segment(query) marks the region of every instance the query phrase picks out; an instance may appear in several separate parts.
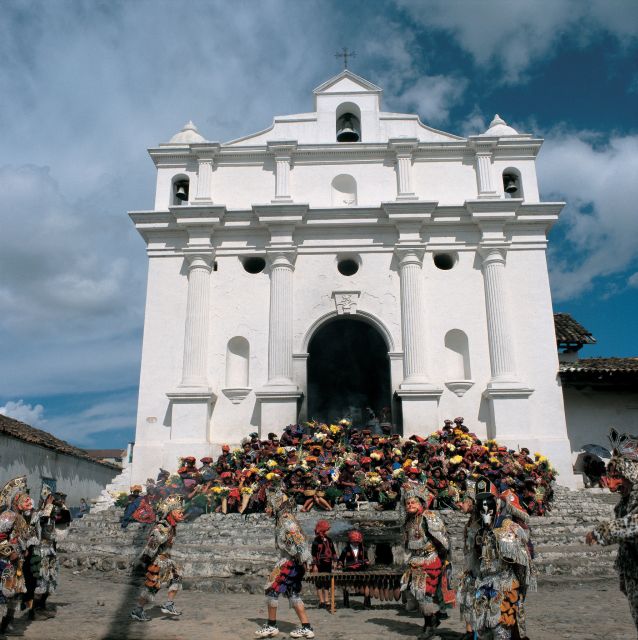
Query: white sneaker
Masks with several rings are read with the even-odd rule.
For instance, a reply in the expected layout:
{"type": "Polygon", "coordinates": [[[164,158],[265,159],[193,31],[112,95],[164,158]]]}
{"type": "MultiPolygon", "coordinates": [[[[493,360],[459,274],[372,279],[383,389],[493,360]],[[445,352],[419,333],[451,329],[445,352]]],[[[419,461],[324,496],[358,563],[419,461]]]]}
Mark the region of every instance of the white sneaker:
{"type": "Polygon", "coordinates": [[[279,629],[266,623],[261,628],[256,631],[254,635],[259,638],[265,638],[274,637],[279,634],[279,629]]]}
{"type": "Polygon", "coordinates": [[[313,629],[300,627],[290,632],[290,637],[295,638],[314,638],[315,636],[313,629]]]}

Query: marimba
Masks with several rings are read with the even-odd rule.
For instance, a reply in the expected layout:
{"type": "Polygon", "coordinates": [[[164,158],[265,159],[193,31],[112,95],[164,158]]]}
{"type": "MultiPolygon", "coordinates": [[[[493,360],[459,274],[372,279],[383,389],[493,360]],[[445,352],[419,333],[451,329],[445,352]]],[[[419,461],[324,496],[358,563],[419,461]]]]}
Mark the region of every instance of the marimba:
{"type": "Polygon", "coordinates": [[[304,577],[304,581],[309,582],[315,585],[329,579],[330,599],[330,613],[334,614],[336,610],[335,599],[335,590],[336,586],[344,588],[344,605],[349,607],[348,598],[348,589],[358,589],[362,587],[367,587],[374,589],[393,591],[399,588],[403,572],[399,572],[391,570],[375,571],[349,571],[326,572],[306,573],[304,577]]]}

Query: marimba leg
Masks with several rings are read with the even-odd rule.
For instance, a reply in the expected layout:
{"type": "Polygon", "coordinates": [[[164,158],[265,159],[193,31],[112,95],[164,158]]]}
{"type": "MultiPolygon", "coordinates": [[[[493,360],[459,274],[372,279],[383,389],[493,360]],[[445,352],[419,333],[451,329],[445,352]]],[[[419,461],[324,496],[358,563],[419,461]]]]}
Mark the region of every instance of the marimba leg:
{"type": "Polygon", "coordinates": [[[349,595],[348,590],[344,588],[343,593],[343,602],[344,608],[349,608],[350,606],[349,595]]]}

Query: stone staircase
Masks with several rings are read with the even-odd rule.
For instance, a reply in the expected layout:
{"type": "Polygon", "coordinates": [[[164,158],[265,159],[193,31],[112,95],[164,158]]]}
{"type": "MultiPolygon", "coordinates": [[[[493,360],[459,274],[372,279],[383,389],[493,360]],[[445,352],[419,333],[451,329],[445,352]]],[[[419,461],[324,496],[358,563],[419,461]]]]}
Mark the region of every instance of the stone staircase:
{"type": "MultiPolygon", "coordinates": [[[[180,524],[173,555],[183,567],[185,586],[214,591],[260,591],[277,556],[274,545],[272,520],[263,514],[254,514],[246,517],[235,514],[205,514],[193,522],[180,524]]],[[[548,516],[533,518],[531,523],[539,578],[561,575],[598,578],[613,575],[614,547],[586,546],[583,539],[594,523],[612,517],[615,496],[595,490],[571,491],[558,487],[554,507],[548,516]]],[[[90,514],[73,522],[64,539],[59,542],[60,559],[65,567],[126,575],[131,573],[144,546],[149,526],[135,523],[122,530],[119,523],[122,509],[111,508],[105,511],[90,514]]],[[[340,509],[328,514],[323,513],[297,514],[307,534],[312,537],[315,521],[321,517],[332,521],[332,535],[338,545],[345,540],[345,532],[354,526],[362,529],[369,548],[389,555],[390,550],[394,564],[401,565],[404,559],[400,530],[395,512],[378,512],[365,503],[360,511],[350,512],[340,509]]],[[[452,537],[455,568],[460,571],[462,561],[462,535],[467,516],[458,512],[444,511],[442,515],[452,537]]]]}

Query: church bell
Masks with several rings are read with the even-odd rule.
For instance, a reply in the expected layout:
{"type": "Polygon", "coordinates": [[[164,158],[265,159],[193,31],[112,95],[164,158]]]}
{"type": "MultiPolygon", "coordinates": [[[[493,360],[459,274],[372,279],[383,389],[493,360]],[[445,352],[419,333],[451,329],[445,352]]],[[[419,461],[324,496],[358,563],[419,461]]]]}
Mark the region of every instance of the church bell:
{"type": "Polygon", "coordinates": [[[175,196],[178,200],[183,201],[188,201],[188,193],[189,185],[188,181],[181,181],[175,183],[175,196]]]}
{"type": "Polygon", "coordinates": [[[512,195],[518,192],[519,188],[518,187],[518,177],[514,174],[503,174],[504,191],[509,194],[512,195]]]}
{"type": "Polygon", "coordinates": [[[337,142],[356,142],[360,140],[360,129],[358,119],[353,114],[347,113],[339,118],[337,125],[337,142]]]}

